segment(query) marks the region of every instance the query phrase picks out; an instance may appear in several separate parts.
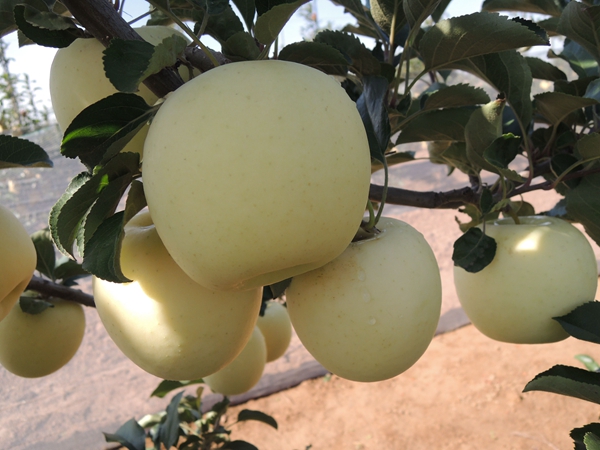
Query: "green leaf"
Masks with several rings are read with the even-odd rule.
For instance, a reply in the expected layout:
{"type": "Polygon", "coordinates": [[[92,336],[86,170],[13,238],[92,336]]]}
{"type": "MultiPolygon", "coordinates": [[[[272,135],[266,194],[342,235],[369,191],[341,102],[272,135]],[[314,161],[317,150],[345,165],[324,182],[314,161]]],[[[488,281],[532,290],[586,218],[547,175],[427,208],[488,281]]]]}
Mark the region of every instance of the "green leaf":
{"type": "Polygon", "coordinates": [[[222,44],[235,34],[239,32],[243,32],[244,28],[242,23],[231,7],[227,7],[223,13],[213,16],[209,16],[206,31],[207,34],[214,38],[222,44]]]}
{"type": "Polygon", "coordinates": [[[126,202],[124,212],[125,212],[124,221],[126,223],[145,207],[147,206],[147,202],[143,188],[143,184],[138,180],[133,180],[131,183],[126,202]]]}
{"type": "Polygon", "coordinates": [[[475,273],[481,271],[491,263],[495,255],[497,246],[496,242],[492,237],[485,235],[481,229],[474,227],[468,229],[462,236],[455,241],[453,248],[454,248],[452,258],[455,266],[458,266],[471,273],[475,273]]]}
{"type": "Polygon", "coordinates": [[[391,132],[387,107],[388,81],[383,77],[375,77],[369,76],[363,78],[363,92],[357,101],[356,104],[366,130],[369,141],[369,145],[372,158],[383,162],[385,158],[384,154],[389,144],[391,132]]]}
{"type": "Polygon", "coordinates": [[[490,189],[486,187],[482,190],[479,204],[480,206],[481,214],[485,216],[487,214],[491,212],[496,202],[494,200],[493,195],[490,189]]]}
{"type": "Polygon", "coordinates": [[[220,448],[224,450],[258,450],[258,448],[252,444],[242,440],[234,440],[236,441],[231,441],[227,442],[221,447],[220,448]]]}
{"type": "Polygon", "coordinates": [[[165,380],[161,381],[161,382],[149,396],[154,397],[164,398],[166,395],[174,390],[191,385],[204,383],[203,379],[197,379],[195,380],[185,380],[181,381],[165,380]]]}
{"type": "Polygon", "coordinates": [[[587,433],[591,432],[597,435],[600,435],[600,423],[591,423],[580,428],[576,428],[570,431],[570,435],[576,444],[579,444],[584,447],[576,446],[576,450],[580,450],[581,449],[585,450],[586,448],[584,445],[584,438],[587,433]]]}
{"type": "Polygon", "coordinates": [[[260,411],[244,409],[238,415],[237,419],[239,422],[251,420],[254,421],[258,421],[266,424],[278,430],[278,425],[275,419],[269,415],[266,414],[260,411]]]}
{"type": "Polygon", "coordinates": [[[464,141],[464,133],[465,127],[471,115],[475,109],[471,107],[463,107],[459,108],[452,108],[428,111],[415,117],[411,120],[403,128],[395,145],[405,143],[427,141],[464,141]]]}
{"type": "Polygon", "coordinates": [[[456,168],[466,174],[471,175],[477,174],[477,171],[469,159],[466,152],[466,144],[463,142],[454,142],[442,151],[440,155],[440,163],[446,164],[452,168],[456,168]]]}
{"type": "Polygon", "coordinates": [[[584,364],[587,370],[595,372],[599,372],[600,370],[600,366],[594,359],[587,355],[581,354],[577,355],[575,355],[575,358],[584,364]]]}
{"type": "Polygon", "coordinates": [[[600,174],[593,174],[585,177],[581,181],[575,188],[571,189],[567,192],[565,197],[568,216],[583,225],[586,233],[600,246],[600,174]]]}
{"type": "Polygon", "coordinates": [[[167,414],[165,422],[160,425],[159,432],[160,440],[166,448],[170,448],[176,444],[180,435],[179,430],[179,420],[178,407],[184,392],[183,391],[173,397],[166,409],[167,414]]]}
{"type": "Polygon", "coordinates": [[[285,47],[279,52],[278,59],[307,65],[331,75],[338,75],[343,76],[347,74],[349,62],[344,57],[338,50],[326,44],[315,42],[309,42],[305,41],[291,44],[285,47]]]}
{"type": "Polygon", "coordinates": [[[394,33],[398,33],[402,27],[406,24],[406,20],[402,6],[403,0],[370,0],[370,9],[373,19],[386,34],[391,35],[391,27],[394,20],[394,13],[396,13],[395,24],[395,29],[394,33]]]}
{"type": "Polygon", "coordinates": [[[417,28],[434,12],[440,1],[441,0],[403,0],[402,4],[406,20],[411,28],[417,28]]]}
{"type": "Polygon", "coordinates": [[[591,432],[589,432],[585,434],[584,439],[584,445],[586,446],[586,450],[600,450],[600,437],[591,432]]]}
{"type": "MultiPolygon", "coordinates": [[[[385,157],[388,167],[399,164],[415,160],[415,152],[410,151],[404,152],[395,152],[386,153],[385,157]]],[[[376,160],[372,160],[371,165],[371,169],[372,173],[383,168],[384,167],[382,163],[376,160]]]]}
{"type": "Polygon", "coordinates": [[[444,87],[428,95],[423,105],[422,109],[427,110],[457,107],[489,103],[490,99],[486,92],[483,89],[464,84],[455,85],[444,87]]]}
{"type": "Polygon", "coordinates": [[[338,50],[344,57],[355,72],[363,76],[378,76],[381,72],[381,64],[356,36],[337,31],[326,30],[319,33],[315,36],[314,41],[319,43],[326,44],[338,50]]]}
{"type": "Polygon", "coordinates": [[[16,167],[53,167],[53,164],[48,155],[42,147],[28,140],[8,135],[0,135],[0,169],[16,167]]]}
{"type": "Polygon", "coordinates": [[[310,0],[298,0],[291,3],[284,3],[273,7],[257,18],[254,30],[255,38],[261,43],[267,46],[272,44],[291,17],[301,6],[310,0]]]}
{"type": "Polygon", "coordinates": [[[21,4],[14,7],[14,20],[20,31],[29,39],[39,45],[47,47],[62,48],[67,47],[76,39],[83,36],[83,32],[74,26],[66,29],[48,29],[37,26],[29,22],[27,18],[31,15],[38,16],[42,12],[31,6],[21,4]]]}
{"type": "Polygon", "coordinates": [[[57,280],[63,280],[62,284],[67,285],[71,285],[73,281],[84,276],[89,276],[90,274],[82,268],[80,264],[73,260],[66,257],[63,257],[57,261],[56,266],[54,271],[54,275],[57,280]]]}
{"type": "Polygon", "coordinates": [[[583,369],[561,365],[556,365],[550,369],[539,374],[525,386],[523,392],[538,391],[543,391],[577,398],[591,402],[600,404],[600,373],[592,372],[583,369]]]}
{"type": "Polygon", "coordinates": [[[54,272],[56,260],[55,249],[50,231],[47,227],[46,229],[40,230],[32,234],[31,236],[36,252],[37,257],[36,270],[51,279],[55,277],[54,272]]]}
{"type": "Polygon", "coordinates": [[[544,14],[559,17],[562,11],[560,4],[557,0],[485,0],[482,5],[482,10],[490,12],[507,11],[524,12],[544,14]]]}
{"type": "Polygon", "coordinates": [[[21,296],[19,300],[19,305],[22,311],[27,314],[36,315],[41,313],[47,309],[55,306],[52,303],[42,299],[32,298],[34,297],[21,296]]]}
{"type": "Polygon", "coordinates": [[[565,39],[565,42],[563,46],[563,51],[557,55],[550,51],[549,53],[549,57],[557,57],[566,61],[574,72],[580,77],[594,76],[598,76],[598,63],[591,54],[580,45],[570,39],[565,39]]]}
{"type": "Polygon", "coordinates": [[[526,181],[516,172],[508,167],[508,166],[519,153],[522,139],[509,133],[502,136],[493,141],[484,151],[482,157],[489,163],[497,169],[497,171],[505,177],[513,181],[520,182],[526,181]]]}
{"type": "Polygon", "coordinates": [[[595,132],[583,136],[582,138],[577,141],[576,146],[576,152],[580,155],[583,160],[600,157],[600,134],[595,132]]]}
{"type": "Polygon", "coordinates": [[[65,156],[71,158],[78,158],[90,171],[97,165],[105,162],[116,155],[129,141],[157,112],[159,107],[147,105],[143,98],[134,94],[116,93],[97,102],[83,110],[71,123],[65,132],[61,146],[61,153],[65,156]]]}
{"type": "Polygon", "coordinates": [[[566,6],[561,15],[558,25],[557,31],[582,46],[597,62],[600,61],[600,40],[599,36],[600,32],[600,7],[596,6],[587,6],[582,3],[573,1],[566,6]]]}
{"type": "Polygon", "coordinates": [[[133,418],[129,420],[118,429],[116,433],[112,434],[107,433],[103,433],[105,437],[106,442],[116,442],[127,448],[129,450],[145,450],[145,438],[146,438],[144,429],[133,418]]]}
{"type": "Polygon", "coordinates": [[[538,45],[549,45],[548,39],[543,39],[527,27],[505,17],[483,12],[442,20],[425,32],[419,43],[419,51],[425,63],[425,70],[436,70],[454,62],[473,57],[513,49],[538,45]]]}
{"type": "Polygon", "coordinates": [[[254,60],[259,58],[260,52],[252,35],[244,31],[240,31],[229,37],[223,45],[222,49],[225,56],[234,61],[247,60],[254,60]]]}
{"type": "Polygon", "coordinates": [[[531,71],[532,77],[536,79],[540,79],[552,81],[561,80],[567,80],[567,76],[564,72],[554,65],[550,63],[539,58],[531,57],[525,57],[525,61],[526,61],[531,71]]]}
{"type": "Polygon", "coordinates": [[[556,92],[546,92],[534,96],[536,111],[542,116],[552,125],[556,125],[564,120],[570,114],[588,106],[598,104],[597,100],[556,92]]]}
{"type": "Polygon", "coordinates": [[[256,6],[254,0],[232,0],[234,4],[240,13],[246,25],[248,31],[253,28],[254,18],[256,14],[256,6]]]}
{"type": "Polygon", "coordinates": [[[578,339],[598,344],[600,344],[600,302],[593,301],[593,299],[588,299],[591,300],[583,304],[567,314],[563,316],[554,318],[570,335],[578,339]]]}
{"type": "Polygon", "coordinates": [[[502,115],[504,107],[506,103],[505,99],[501,98],[492,101],[477,109],[470,117],[468,122],[465,127],[465,138],[467,155],[473,166],[478,167],[498,174],[497,168],[484,159],[483,155],[484,151],[498,138],[502,136],[502,115]]]}

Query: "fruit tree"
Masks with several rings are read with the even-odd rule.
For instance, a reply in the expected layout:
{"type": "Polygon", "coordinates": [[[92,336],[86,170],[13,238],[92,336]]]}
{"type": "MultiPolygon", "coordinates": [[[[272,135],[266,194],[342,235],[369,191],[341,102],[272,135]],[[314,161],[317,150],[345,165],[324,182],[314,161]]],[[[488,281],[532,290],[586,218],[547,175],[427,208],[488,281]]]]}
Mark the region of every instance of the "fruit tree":
{"type": "MultiPolygon", "coordinates": [[[[293,326],[306,348],[329,371],[354,381],[371,382],[398,376],[420,358],[433,338],[440,314],[442,294],[438,263],[423,235],[405,222],[386,216],[386,204],[456,211],[468,219],[446,224],[461,230],[452,253],[458,297],[473,324],[491,339],[519,343],[553,342],[571,336],[600,343],[600,304],[594,301],[599,271],[588,238],[600,245],[600,8],[595,1],[484,0],[481,12],[450,18],[445,12],[451,0],[335,0],[354,21],[341,30],[319,30],[312,39],[280,46],[279,34],[295,12],[310,0],[148,0],[148,14],[129,23],[122,18],[122,0],[1,0],[1,35],[18,31],[21,44],[59,48],[51,70],[50,85],[53,106],[62,132],[61,155],[81,161],[81,170],[51,210],[47,227],[28,239],[9,210],[0,209],[0,238],[3,248],[0,283],[0,364],[17,375],[35,378],[59,369],[77,351],[83,327],[80,304],[95,306],[108,333],[125,355],[145,370],[179,387],[203,381],[215,391],[232,396],[255,386],[266,363],[284,354],[293,326]],[[447,167],[448,177],[460,173],[468,182],[458,190],[425,192],[389,184],[388,167],[422,159],[447,167]],[[538,212],[522,196],[532,191],[551,191],[561,199],[553,208],[538,212]],[[55,351],[44,351],[34,365],[19,360],[45,333],[57,339],[55,351]],[[73,287],[79,277],[93,276],[94,299],[73,287]],[[540,57],[553,39],[563,48],[540,57]],[[404,145],[424,143],[422,153],[406,151],[404,145]],[[455,81],[456,73],[469,73],[468,82],[455,81]],[[54,249],[68,257],[55,261],[54,249]],[[375,171],[381,174],[382,183],[373,182],[375,171]],[[19,337],[30,329],[35,339],[19,337]]],[[[134,449],[143,448],[146,427],[156,446],[187,448],[235,448],[219,421],[221,408],[202,422],[197,399],[184,399],[178,394],[161,419],[145,427],[134,421],[109,438],[134,449]],[[176,425],[178,406],[200,422],[198,435],[176,425]]],[[[526,388],[575,396],[598,403],[599,374],[559,365],[538,376],[526,388]]],[[[17,136],[0,135],[0,168],[52,166],[42,147],[17,136]]],[[[591,424],[571,434],[579,448],[599,448],[600,424],[591,424]]],[[[273,425],[272,419],[253,412],[238,420],[256,419],[273,425]]]]}

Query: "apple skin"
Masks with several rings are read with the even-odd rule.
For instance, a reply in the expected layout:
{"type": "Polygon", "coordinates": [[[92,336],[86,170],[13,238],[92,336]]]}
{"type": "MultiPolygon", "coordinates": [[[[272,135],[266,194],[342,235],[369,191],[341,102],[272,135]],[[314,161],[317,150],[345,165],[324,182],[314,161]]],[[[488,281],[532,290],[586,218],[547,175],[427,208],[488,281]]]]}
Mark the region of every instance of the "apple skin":
{"type": "Polygon", "coordinates": [[[389,379],[405,371],[421,357],[432,340],[439,320],[441,308],[441,278],[434,254],[422,234],[406,223],[395,219],[382,217],[376,227],[382,232],[374,238],[351,243],[345,252],[335,260],[320,268],[293,278],[286,292],[287,305],[293,327],[307,350],[329,371],[343,378],[355,381],[370,382],[389,379]]]}
{"type": "Polygon", "coordinates": [[[0,247],[2,251],[0,262],[0,322],[7,316],[29,283],[36,268],[37,256],[32,240],[21,223],[10,210],[0,205],[0,247]]]}
{"type": "Polygon", "coordinates": [[[275,301],[267,301],[265,311],[263,316],[259,316],[257,320],[257,325],[264,336],[267,348],[267,362],[271,362],[279,358],[284,355],[291,341],[292,335],[292,327],[287,308],[280,303],[275,301]]]}
{"type": "Polygon", "coordinates": [[[0,363],[6,370],[20,377],[33,378],[46,376],[60,369],[70,361],[80,347],[85,331],[85,315],[81,305],[73,302],[56,299],[52,299],[53,306],[38,314],[34,315],[23,312],[19,304],[15,304],[9,314],[0,324],[0,363]]]}
{"type": "Polygon", "coordinates": [[[323,265],[341,254],[359,228],[366,205],[370,180],[370,155],[365,129],[355,105],[335,80],[319,71],[296,63],[270,60],[226,64],[198,76],[169,95],[153,120],[144,147],[143,175],[146,198],[159,234],[173,258],[192,279],[209,288],[221,290],[244,290],[275,283],[323,265]]]}
{"type": "Polygon", "coordinates": [[[123,274],[134,282],[128,283],[113,283],[94,277],[93,282],[94,295],[99,316],[110,337],[124,354],[142,369],[160,378],[171,380],[188,380],[201,378],[217,371],[233,360],[243,349],[250,337],[259,313],[262,296],[262,288],[241,292],[230,293],[210,291],[191,280],[174,262],[161,242],[148,211],[142,211],[126,224],[120,259],[123,274]]]}
{"type": "MultiPolygon", "coordinates": [[[[86,39],[79,38],[67,47],[58,50],[51,66],[49,86],[53,110],[60,129],[66,130],[74,118],[84,109],[100,100],[118,92],[105,75],[103,63],[103,52],[106,48],[97,40],[92,38],[86,39]]],[[[175,34],[189,41],[183,34],[172,28],[164,26],[146,26],[135,29],[142,38],[154,45],[158,45],[162,40],[175,34]]],[[[144,126],[126,146],[123,151],[130,151],[142,154],[143,146],[148,127],[144,126]]],[[[150,105],[154,104],[158,99],[145,85],[141,84],[137,93],[150,105]]],[[[181,69],[180,73],[185,80],[189,79],[188,70],[181,69]]]]}
{"type": "Polygon", "coordinates": [[[556,342],[568,338],[568,333],[552,318],[565,315],[583,303],[594,300],[598,282],[598,271],[596,258],[592,248],[585,236],[571,224],[561,219],[544,216],[519,217],[521,224],[516,225],[511,218],[500,219],[486,223],[486,233],[497,241],[496,255],[490,265],[476,273],[470,273],[459,267],[454,266],[454,278],[457,295],[465,312],[476,328],[488,337],[502,342],[527,344],[556,342]]]}
{"type": "Polygon", "coordinates": [[[236,359],[219,371],[211,375],[204,377],[204,382],[210,387],[213,392],[222,394],[226,396],[237,395],[246,392],[256,385],[262,376],[266,363],[267,349],[264,337],[257,326],[255,327],[251,337],[244,349],[236,359]]]}

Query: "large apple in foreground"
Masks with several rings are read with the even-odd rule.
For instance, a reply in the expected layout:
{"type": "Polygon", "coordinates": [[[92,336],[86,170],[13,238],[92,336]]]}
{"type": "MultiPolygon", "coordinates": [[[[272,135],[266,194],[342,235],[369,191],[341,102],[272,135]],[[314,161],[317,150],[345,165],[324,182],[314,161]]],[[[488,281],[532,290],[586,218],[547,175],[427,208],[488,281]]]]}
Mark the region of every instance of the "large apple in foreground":
{"type": "Polygon", "coordinates": [[[512,343],[546,343],[559,341],[568,337],[567,332],[552,318],[564,315],[583,303],[594,300],[598,282],[598,268],[593,250],[587,239],[576,227],[561,219],[543,216],[519,217],[521,223],[516,225],[511,217],[487,222],[485,233],[497,240],[496,254],[492,262],[480,272],[470,273],[459,267],[454,267],[454,278],[457,295],[465,312],[475,327],[487,336],[495,340],[512,343]]]}
{"type": "MultiPolygon", "coordinates": [[[[67,47],[58,50],[51,66],[49,86],[53,110],[60,128],[64,131],[82,110],[102,99],[118,92],[106,76],[104,71],[103,58],[103,52],[106,48],[97,40],[92,38],[86,39],[79,38],[67,47]]],[[[164,26],[147,26],[134,29],[142,38],[153,45],[158,45],[162,40],[175,34],[187,40],[183,34],[172,28],[164,26]]],[[[147,133],[147,127],[144,127],[127,145],[123,151],[142,153],[144,140],[147,133]]],[[[153,104],[159,99],[143,83],[139,88],[138,94],[149,104],[153,104]]],[[[185,69],[180,71],[183,77],[189,71],[185,69]]]]}
{"type": "Polygon", "coordinates": [[[174,262],[161,242],[148,212],[141,212],[126,225],[120,260],[123,273],[134,282],[121,284],[94,278],[93,287],[98,314],[109,335],[124,354],[144,370],[160,378],[172,380],[189,380],[203,377],[219,370],[233,360],[243,349],[250,338],[258,316],[262,295],[262,288],[234,293],[210,291],[191,280],[174,262]]]}
{"type": "Polygon", "coordinates": [[[236,395],[246,392],[256,385],[262,376],[266,363],[267,349],[264,338],[258,327],[255,327],[252,336],[244,349],[236,359],[219,371],[209,376],[204,377],[204,382],[210,387],[213,392],[220,393],[227,396],[236,395]]]}
{"type": "Polygon", "coordinates": [[[15,304],[9,314],[0,324],[0,365],[15,375],[28,378],[42,377],[50,374],[60,369],[70,361],[80,347],[85,331],[85,315],[81,305],[73,302],[56,299],[52,299],[53,307],[48,308],[41,313],[33,315],[22,311],[19,303],[15,304]]]}
{"type": "Polygon", "coordinates": [[[344,251],[358,229],[366,206],[370,180],[370,155],[366,133],[357,109],[344,90],[333,78],[307,66],[283,61],[271,60],[233,63],[224,65],[198,76],[169,95],[153,120],[144,147],[143,179],[146,196],[158,232],[173,258],[192,279],[209,288],[223,290],[242,290],[272,284],[326,264],[344,251]]]}
{"type": "Polygon", "coordinates": [[[393,377],[408,369],[420,358],[432,340],[439,320],[441,307],[441,279],[435,256],[423,236],[410,225],[392,218],[382,218],[376,226],[382,231],[374,238],[352,243],[342,255],[325,266],[294,278],[286,292],[288,309],[293,326],[301,341],[307,349],[326,369],[339,376],[350,380],[366,382],[379,381],[393,377]]]}
{"type": "Polygon", "coordinates": [[[36,268],[37,258],[35,248],[31,239],[24,227],[11,211],[1,205],[0,207],[0,322],[7,316],[27,286],[36,268]]]}

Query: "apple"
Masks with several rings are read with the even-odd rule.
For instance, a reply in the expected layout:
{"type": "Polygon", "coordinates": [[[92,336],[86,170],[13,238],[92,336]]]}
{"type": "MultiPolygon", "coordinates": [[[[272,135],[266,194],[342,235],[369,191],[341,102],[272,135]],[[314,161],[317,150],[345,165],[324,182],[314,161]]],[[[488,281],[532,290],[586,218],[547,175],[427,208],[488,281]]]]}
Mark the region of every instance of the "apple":
{"type": "Polygon", "coordinates": [[[275,301],[267,301],[263,317],[259,315],[257,325],[265,339],[267,350],[267,362],[273,361],[284,355],[291,341],[292,335],[292,328],[287,308],[280,303],[275,301]]]}
{"type": "Polygon", "coordinates": [[[215,292],[202,287],[189,278],[175,263],[161,242],[148,211],[141,211],[126,224],[120,259],[122,273],[134,282],[127,283],[113,283],[94,277],[93,282],[94,297],[98,314],[110,337],[124,354],[142,369],[160,378],[171,380],[190,380],[204,377],[219,370],[233,360],[242,350],[250,338],[258,316],[262,297],[262,288],[239,292],[215,292]]]}
{"type": "Polygon", "coordinates": [[[46,376],[60,369],[70,361],[80,347],[85,331],[85,315],[81,304],[58,299],[50,299],[54,306],[34,315],[23,312],[18,303],[13,306],[10,312],[0,324],[0,365],[10,372],[20,377],[33,378],[46,376]]]}
{"type": "Polygon", "coordinates": [[[435,256],[422,234],[408,224],[397,219],[382,217],[376,227],[381,231],[373,238],[351,243],[342,255],[326,265],[310,272],[294,277],[286,292],[287,305],[292,324],[301,341],[314,358],[332,373],[352,381],[371,382],[392,378],[411,367],[423,354],[433,338],[441,312],[441,279],[435,256]]]}
{"type": "Polygon", "coordinates": [[[251,337],[244,349],[235,360],[219,371],[211,375],[204,377],[204,382],[210,387],[213,392],[222,394],[226,396],[237,395],[246,392],[256,385],[262,376],[266,363],[267,349],[264,338],[258,327],[255,327],[251,337]]]}
{"type": "Polygon", "coordinates": [[[10,210],[0,205],[0,248],[2,249],[0,261],[0,322],[7,316],[27,286],[35,270],[37,261],[36,250],[30,237],[21,223],[10,210]]]}
{"type": "Polygon", "coordinates": [[[543,216],[519,217],[520,224],[515,224],[512,218],[497,219],[486,224],[485,233],[496,240],[497,246],[495,257],[489,265],[479,272],[470,273],[459,267],[454,266],[454,278],[457,295],[465,312],[476,328],[487,336],[495,340],[512,343],[547,343],[559,341],[568,337],[567,332],[552,318],[564,315],[583,303],[594,300],[598,282],[598,271],[596,258],[590,243],[576,227],[561,219],[543,216]]]}
{"type": "MultiPolygon", "coordinates": [[[[118,92],[105,75],[103,61],[103,52],[105,48],[97,39],[76,39],[70,46],[57,50],[51,66],[49,86],[53,110],[60,128],[64,131],[82,110],[102,99],[118,92]]],[[[164,26],[146,26],[135,29],[142,38],[152,44],[157,45],[164,39],[173,35],[178,35],[189,41],[183,34],[172,28],[164,26]]],[[[144,140],[147,133],[147,127],[143,127],[127,145],[123,151],[130,151],[142,154],[144,140]]],[[[138,93],[148,104],[153,105],[158,99],[145,85],[141,84],[138,93]]],[[[184,67],[180,67],[180,73],[185,80],[189,79],[189,71],[184,67]]]]}
{"type": "Polygon", "coordinates": [[[144,147],[143,179],[146,197],[158,232],[173,258],[192,279],[208,288],[222,290],[244,290],[272,284],[326,264],[343,252],[360,225],[367,202],[370,180],[370,153],[365,129],[355,105],[337,81],[319,71],[300,64],[275,60],[232,63],[220,66],[193,79],[168,96],[153,120],[144,147]]]}

